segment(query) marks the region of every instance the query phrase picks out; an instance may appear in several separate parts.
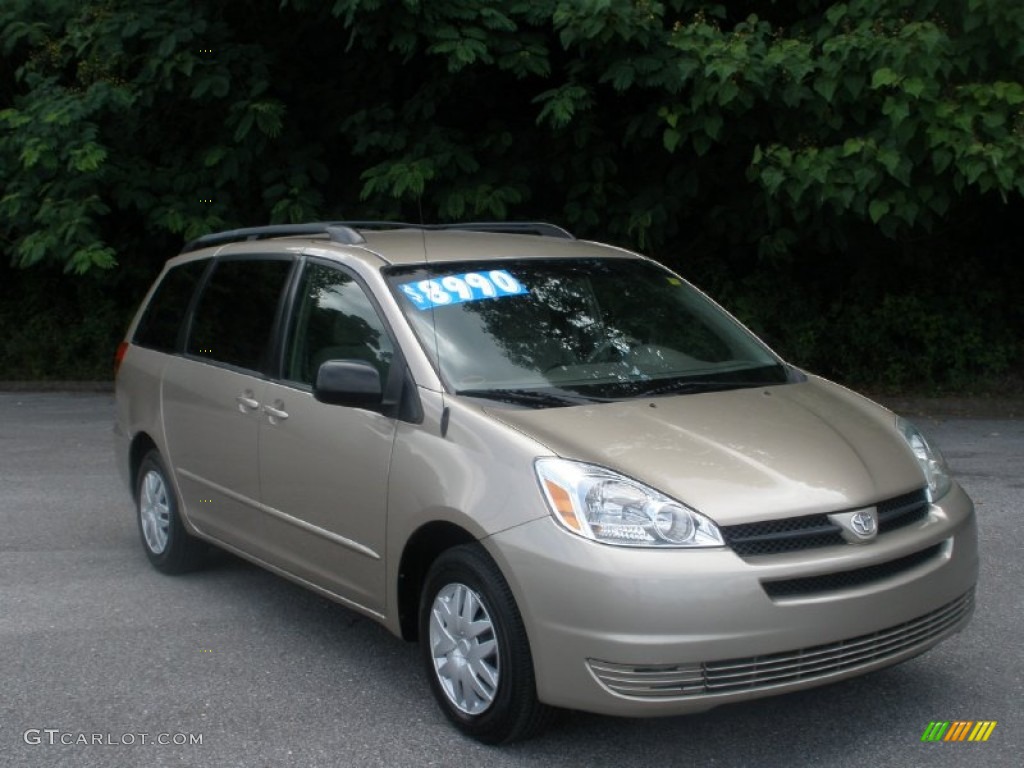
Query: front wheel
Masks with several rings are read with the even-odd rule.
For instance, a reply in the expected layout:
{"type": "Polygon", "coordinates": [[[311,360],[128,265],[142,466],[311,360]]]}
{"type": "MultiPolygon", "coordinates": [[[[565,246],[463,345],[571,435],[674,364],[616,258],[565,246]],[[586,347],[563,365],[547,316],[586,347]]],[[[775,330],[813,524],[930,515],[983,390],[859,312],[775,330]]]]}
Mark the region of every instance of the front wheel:
{"type": "Polygon", "coordinates": [[[539,732],[551,718],[552,709],[537,700],[532,658],[524,626],[510,589],[499,569],[487,553],[477,545],[464,545],[447,550],[435,561],[428,574],[421,598],[419,624],[423,658],[433,694],[450,721],[464,733],[483,743],[498,744],[527,738],[539,732]]]}

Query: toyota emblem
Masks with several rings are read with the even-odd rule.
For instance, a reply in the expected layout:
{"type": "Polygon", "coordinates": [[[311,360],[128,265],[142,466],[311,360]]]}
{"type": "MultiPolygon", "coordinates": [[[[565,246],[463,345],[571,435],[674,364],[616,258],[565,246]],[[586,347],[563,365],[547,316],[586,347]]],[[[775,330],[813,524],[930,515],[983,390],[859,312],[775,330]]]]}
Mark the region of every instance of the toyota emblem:
{"type": "Polygon", "coordinates": [[[877,521],[875,515],[868,511],[859,511],[850,518],[850,529],[857,535],[863,538],[872,538],[877,532],[877,521]]]}
{"type": "Polygon", "coordinates": [[[859,544],[871,542],[878,534],[878,515],[875,506],[846,512],[828,514],[829,520],[838,527],[844,540],[851,543],[859,544]]]}

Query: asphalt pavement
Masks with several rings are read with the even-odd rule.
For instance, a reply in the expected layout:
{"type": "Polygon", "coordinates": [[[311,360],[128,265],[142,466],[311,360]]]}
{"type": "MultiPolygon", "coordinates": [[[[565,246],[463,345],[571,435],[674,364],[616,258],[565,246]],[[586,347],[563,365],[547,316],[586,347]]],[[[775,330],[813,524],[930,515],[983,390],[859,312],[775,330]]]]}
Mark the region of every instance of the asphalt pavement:
{"type": "Polygon", "coordinates": [[[1024,421],[916,419],[944,452],[978,509],[983,564],[975,617],[967,630],[910,662],[878,673],[807,692],[725,707],[701,715],[650,720],[628,720],[568,712],[556,727],[535,741],[498,748],[480,746],[450,729],[428,692],[415,647],[396,638],[373,622],[244,562],[226,557],[208,570],[181,577],[162,576],[150,567],[141,549],[129,495],[116,470],[111,449],[113,406],[110,394],[0,393],[0,766],[146,766],[301,766],[666,766],[930,766],[1020,766],[1024,744],[1024,524],[1024,421]],[[998,724],[986,743],[921,743],[924,728],[934,720],[995,720],[998,724]]]}

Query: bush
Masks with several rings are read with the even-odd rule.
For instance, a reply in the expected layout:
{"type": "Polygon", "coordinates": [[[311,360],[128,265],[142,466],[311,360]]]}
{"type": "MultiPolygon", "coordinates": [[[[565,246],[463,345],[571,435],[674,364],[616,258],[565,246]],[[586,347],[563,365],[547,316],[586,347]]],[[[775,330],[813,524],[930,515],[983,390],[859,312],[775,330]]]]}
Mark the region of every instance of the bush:
{"type": "Polygon", "coordinates": [[[60,269],[42,268],[29,271],[16,271],[4,266],[0,268],[0,380],[107,380],[111,378],[114,352],[134,309],[120,292],[113,291],[101,274],[78,277],[66,275],[60,269]]]}

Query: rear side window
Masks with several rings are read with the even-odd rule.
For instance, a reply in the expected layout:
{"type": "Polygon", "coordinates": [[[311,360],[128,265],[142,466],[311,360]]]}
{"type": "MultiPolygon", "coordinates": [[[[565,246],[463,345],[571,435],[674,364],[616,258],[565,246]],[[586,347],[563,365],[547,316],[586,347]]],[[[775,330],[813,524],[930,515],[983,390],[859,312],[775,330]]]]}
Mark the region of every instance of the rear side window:
{"type": "Polygon", "coordinates": [[[179,351],[179,332],[194,291],[209,262],[205,260],[189,262],[175,267],[167,272],[154,293],[136,329],[133,340],[135,344],[160,351],[171,352],[179,351]]]}
{"type": "Polygon", "coordinates": [[[233,260],[218,262],[201,295],[194,317],[187,349],[190,354],[247,369],[258,370],[262,368],[280,300],[293,262],[283,259],[233,260]]]}

